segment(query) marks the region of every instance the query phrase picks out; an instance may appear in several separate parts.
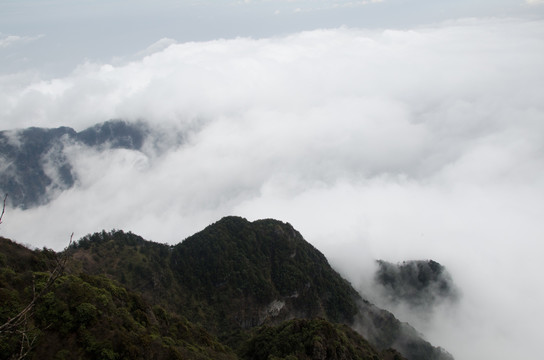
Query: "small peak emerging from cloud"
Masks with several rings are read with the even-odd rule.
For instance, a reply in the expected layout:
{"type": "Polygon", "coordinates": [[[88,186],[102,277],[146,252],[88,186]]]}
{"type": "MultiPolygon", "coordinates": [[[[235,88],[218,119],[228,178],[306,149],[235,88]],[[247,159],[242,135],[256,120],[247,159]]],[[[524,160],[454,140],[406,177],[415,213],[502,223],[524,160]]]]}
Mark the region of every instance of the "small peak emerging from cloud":
{"type": "MultiPolygon", "coordinates": [[[[403,30],[364,30],[347,27],[300,32],[287,36],[254,39],[241,37],[211,41],[173,43],[158,41],[169,48],[127,63],[86,62],[69,75],[48,81],[28,76],[3,76],[0,80],[0,130],[30,126],[55,127],[66,125],[80,131],[106,119],[145,120],[151,128],[173,129],[164,135],[183,133],[185,141],[159,154],[127,149],[84,151],[67,146],[65,154],[80,182],[47,205],[29,210],[9,209],[1,234],[40,247],[64,247],[67,230],[80,236],[98,229],[123,228],[160,242],[175,242],[226,214],[236,214],[250,218],[277,218],[292,223],[347,272],[362,265],[360,255],[397,261],[402,259],[435,258],[446,264],[463,294],[457,310],[467,316],[452,316],[446,306],[423,329],[447,349],[457,349],[456,358],[530,358],[537,350],[541,314],[544,291],[535,286],[544,267],[540,261],[544,188],[543,124],[544,108],[544,22],[531,20],[474,19],[403,30]],[[495,339],[509,337],[510,343],[495,339]]],[[[171,142],[161,137],[158,145],[171,142]]]]}
{"type": "Polygon", "coordinates": [[[377,260],[378,268],[374,279],[376,283],[381,289],[384,295],[390,302],[397,303],[406,303],[409,307],[423,311],[426,313],[432,311],[433,308],[445,301],[456,302],[459,297],[459,293],[453,281],[451,276],[444,266],[432,260],[406,261],[396,264],[387,262],[382,260],[377,260]]]}

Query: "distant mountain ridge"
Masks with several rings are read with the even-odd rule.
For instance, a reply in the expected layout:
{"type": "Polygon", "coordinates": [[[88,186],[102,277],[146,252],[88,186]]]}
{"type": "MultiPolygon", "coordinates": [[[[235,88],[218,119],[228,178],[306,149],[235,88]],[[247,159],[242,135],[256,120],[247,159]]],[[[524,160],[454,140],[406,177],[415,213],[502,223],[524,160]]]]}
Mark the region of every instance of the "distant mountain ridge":
{"type": "Polygon", "coordinates": [[[133,150],[141,150],[147,137],[151,132],[149,126],[142,122],[128,122],[120,120],[111,120],[96,125],[79,132],[69,127],[61,127],[52,129],[32,127],[18,130],[0,131],[0,192],[9,194],[9,201],[12,206],[25,209],[47,203],[51,199],[47,196],[52,192],[65,190],[73,186],[77,178],[72,165],[64,152],[65,146],[78,144],[97,149],[104,148],[119,148],[133,150]]]}

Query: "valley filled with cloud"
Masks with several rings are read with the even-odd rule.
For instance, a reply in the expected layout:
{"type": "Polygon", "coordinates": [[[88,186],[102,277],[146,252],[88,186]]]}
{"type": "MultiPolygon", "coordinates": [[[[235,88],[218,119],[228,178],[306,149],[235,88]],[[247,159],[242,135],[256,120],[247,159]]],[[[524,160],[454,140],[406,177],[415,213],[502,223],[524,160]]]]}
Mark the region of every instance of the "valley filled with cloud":
{"type": "MultiPolygon", "coordinates": [[[[369,297],[376,258],[394,262],[418,259],[434,259],[447,267],[461,293],[458,303],[441,305],[423,319],[400,305],[393,310],[400,319],[411,323],[434,344],[444,347],[458,359],[537,358],[544,293],[539,281],[543,273],[544,195],[544,22],[537,19],[499,18],[466,18],[401,29],[360,28],[343,26],[262,37],[238,37],[181,43],[166,37],[124,61],[85,61],[65,75],[45,78],[30,70],[0,75],[0,129],[7,130],[35,127],[69,126],[79,131],[111,119],[145,123],[152,129],[142,149],[94,148],[67,143],[63,153],[73,166],[75,186],[52,194],[50,203],[29,209],[7,208],[2,227],[2,235],[36,247],[65,248],[73,231],[76,239],[94,231],[115,228],[133,232],[153,241],[174,244],[225,215],[240,215],[249,219],[274,218],[291,223],[306,239],[325,254],[333,266],[369,297]]],[[[30,37],[1,37],[0,48],[16,41],[41,41],[30,37]]]]}

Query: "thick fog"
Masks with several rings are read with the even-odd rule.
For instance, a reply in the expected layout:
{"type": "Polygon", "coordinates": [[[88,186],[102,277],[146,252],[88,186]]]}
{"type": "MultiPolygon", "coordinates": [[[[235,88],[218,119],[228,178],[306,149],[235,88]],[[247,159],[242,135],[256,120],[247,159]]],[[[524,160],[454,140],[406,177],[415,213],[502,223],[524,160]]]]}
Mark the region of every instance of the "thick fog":
{"type": "MultiPolygon", "coordinates": [[[[90,232],[113,228],[129,230],[157,242],[176,243],[225,215],[240,215],[249,219],[274,218],[290,223],[329,258],[331,264],[372,300],[371,281],[375,258],[393,262],[416,259],[434,259],[447,267],[462,295],[457,303],[437,307],[430,316],[420,317],[399,305],[394,309],[399,317],[414,324],[435,345],[443,346],[458,359],[536,359],[541,357],[540,343],[544,296],[541,278],[544,273],[544,221],[544,21],[491,18],[456,20],[402,30],[365,30],[341,27],[253,39],[248,37],[183,43],[164,38],[127,62],[84,62],[67,76],[44,79],[29,71],[0,76],[0,129],[70,126],[78,130],[109,119],[147,122],[158,130],[149,143],[161,144],[161,151],[150,145],[139,152],[121,149],[97,150],[75,145],[65,147],[78,178],[76,186],[61,193],[50,204],[29,210],[7,208],[0,234],[37,247],[65,248],[73,231],[76,239],[90,232]]],[[[0,46],[19,40],[3,37],[0,46]]]]}

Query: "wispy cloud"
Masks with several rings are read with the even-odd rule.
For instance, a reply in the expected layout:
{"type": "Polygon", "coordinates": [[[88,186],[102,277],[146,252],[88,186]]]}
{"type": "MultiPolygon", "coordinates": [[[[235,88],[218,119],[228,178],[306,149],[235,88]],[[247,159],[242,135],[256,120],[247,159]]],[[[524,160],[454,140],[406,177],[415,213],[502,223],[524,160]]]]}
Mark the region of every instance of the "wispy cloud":
{"type": "Polygon", "coordinates": [[[35,41],[45,36],[43,35],[31,36],[27,36],[9,35],[0,33],[0,49],[2,48],[6,48],[20,44],[35,41]]]}

